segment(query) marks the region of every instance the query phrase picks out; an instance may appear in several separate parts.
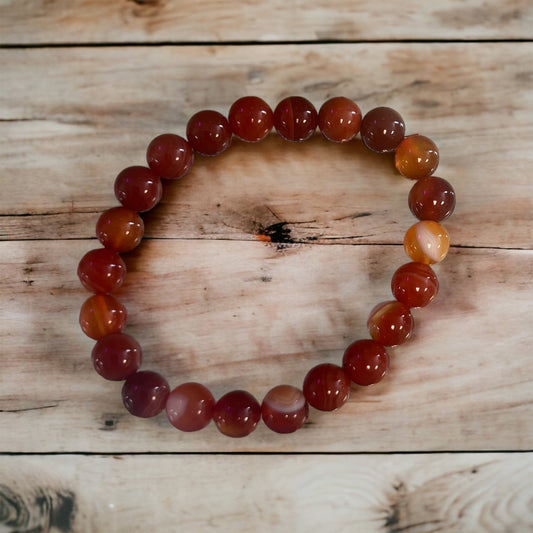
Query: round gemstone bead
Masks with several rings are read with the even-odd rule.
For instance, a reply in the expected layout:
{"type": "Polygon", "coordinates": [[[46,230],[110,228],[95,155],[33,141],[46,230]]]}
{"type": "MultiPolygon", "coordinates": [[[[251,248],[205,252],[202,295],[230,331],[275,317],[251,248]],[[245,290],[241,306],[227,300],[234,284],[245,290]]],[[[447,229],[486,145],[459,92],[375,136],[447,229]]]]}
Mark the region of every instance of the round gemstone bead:
{"type": "Polygon", "coordinates": [[[160,180],[149,168],[141,166],[133,166],[127,168],[120,172],[115,181],[114,187],[115,195],[119,202],[125,207],[134,211],[141,212],[147,211],[153,208],[160,200],[162,196],[162,185],[160,180]]]}
{"type": "Polygon", "coordinates": [[[176,387],[169,395],[166,404],[166,414],[171,424],[178,429],[182,431],[191,432],[200,430],[209,424],[213,416],[215,401],[213,396],[207,388],[199,383],[189,382],[176,387]]]}
{"type": "Polygon", "coordinates": [[[202,110],[193,115],[189,120],[186,129],[187,139],[194,150],[199,153],[206,156],[216,156],[228,149],[231,144],[232,134],[228,121],[221,113],[213,110],[202,110]]]}
{"type": "Polygon", "coordinates": [[[408,229],[405,235],[404,242],[404,247],[408,256],[415,262],[427,264],[437,263],[443,260],[446,256],[449,249],[450,239],[448,234],[444,227],[437,222],[428,220],[430,221],[421,221],[415,224],[408,229]]]}
{"type": "Polygon", "coordinates": [[[374,340],[366,339],[362,339],[354,342],[348,346],[343,355],[343,367],[346,373],[353,382],[359,385],[366,386],[377,383],[385,376],[388,371],[389,365],[389,356],[384,346],[374,340]]]}
{"type": "Polygon", "coordinates": [[[122,258],[116,252],[103,248],[88,251],[80,261],[78,266],[77,273],[80,280],[83,285],[87,290],[97,293],[110,293],[121,287],[126,277],[126,266],[122,258]]]}
{"type": "Polygon", "coordinates": [[[127,316],[126,307],[115,298],[108,294],[95,294],[86,300],[81,307],[79,321],[82,331],[89,337],[97,340],[109,334],[122,332],[126,324],[127,316]]]}
{"type": "Polygon", "coordinates": [[[101,243],[107,248],[121,253],[130,251],[140,244],[144,233],[144,222],[137,212],[123,207],[115,207],[104,212],[99,218],[96,225],[96,234],[101,243]]]}
{"type": "Polygon", "coordinates": [[[360,130],[362,140],[366,147],[375,152],[380,153],[393,152],[404,138],[405,130],[405,124],[400,114],[396,111],[388,107],[378,107],[369,111],[362,120],[360,130]]]}
{"type": "Polygon", "coordinates": [[[235,136],[244,141],[249,142],[256,142],[262,140],[269,134],[273,127],[274,123],[273,113],[270,107],[265,101],[258,97],[254,96],[246,96],[235,101],[231,107],[228,116],[228,120],[231,130],[235,136]]]}
{"type": "Polygon", "coordinates": [[[92,362],[97,373],[106,379],[116,381],[123,380],[138,370],[142,362],[142,351],[138,342],[131,336],[121,333],[114,333],[101,338],[97,342],[93,348],[92,353],[92,362]]]}
{"type": "Polygon", "coordinates": [[[423,307],[429,304],[437,294],[439,286],[438,278],[430,266],[422,263],[412,262],[403,265],[397,269],[392,278],[391,285],[392,291],[395,298],[410,308],[414,308],[423,307]]]}
{"type": "Polygon", "coordinates": [[[141,371],[133,374],[128,377],[125,382],[122,389],[122,396],[123,404],[130,413],[138,417],[147,418],[155,416],[164,409],[170,390],[169,384],[164,377],[157,373],[152,371],[141,371]]]}
{"type": "Polygon", "coordinates": [[[359,107],[350,99],[343,97],[334,97],[325,102],[321,107],[318,116],[318,125],[323,135],[329,140],[335,142],[347,142],[353,139],[359,131],[362,119],[362,115],[359,107]]]}
{"type": "Polygon", "coordinates": [[[408,178],[413,179],[417,179],[431,175],[437,168],[439,161],[439,154],[436,144],[430,139],[422,135],[415,134],[405,137],[396,149],[395,156],[395,166],[399,173],[408,178]]]}
{"type": "Polygon", "coordinates": [[[305,377],[303,385],[303,392],[309,404],[315,408],[324,411],[331,411],[340,407],[348,400],[350,393],[350,380],[343,368],[333,364],[326,363],[315,366],[309,371],[305,377]]]}
{"type": "Polygon", "coordinates": [[[194,153],[192,147],[183,137],[170,133],[166,133],[158,136],[153,139],[148,146],[146,156],[147,162],[150,168],[155,174],[161,178],[170,179],[178,179],[186,175],[189,171],[194,161],[194,153]]]}
{"type": "Polygon", "coordinates": [[[284,99],[278,104],[274,112],[274,125],[279,135],[288,141],[297,142],[305,141],[311,137],[315,131],[318,123],[318,116],[316,110],[311,102],[304,98],[299,96],[292,96],[284,99]]]}
{"type": "Polygon", "coordinates": [[[452,214],[455,208],[456,202],[455,191],[449,182],[442,178],[438,177],[427,176],[421,178],[416,181],[410,191],[408,198],[408,204],[411,211],[419,220],[431,220],[439,222],[452,214]]]}
{"type": "Polygon", "coordinates": [[[414,320],[409,308],[403,303],[396,301],[388,301],[379,304],[372,310],[368,319],[367,325],[371,338],[384,346],[394,346],[399,345],[407,341],[411,336],[414,324],[414,320]]]}
{"type": "Polygon", "coordinates": [[[254,431],[261,417],[261,408],[255,397],[246,391],[240,390],[236,390],[227,393],[219,399],[215,406],[213,414],[213,419],[220,432],[230,437],[243,437],[254,431]]]}
{"type": "Polygon", "coordinates": [[[308,404],[302,391],[295,387],[288,385],[280,385],[271,389],[265,396],[261,406],[262,418],[265,424],[272,430],[278,433],[291,433],[302,427],[307,419],[309,409],[308,404]]]}

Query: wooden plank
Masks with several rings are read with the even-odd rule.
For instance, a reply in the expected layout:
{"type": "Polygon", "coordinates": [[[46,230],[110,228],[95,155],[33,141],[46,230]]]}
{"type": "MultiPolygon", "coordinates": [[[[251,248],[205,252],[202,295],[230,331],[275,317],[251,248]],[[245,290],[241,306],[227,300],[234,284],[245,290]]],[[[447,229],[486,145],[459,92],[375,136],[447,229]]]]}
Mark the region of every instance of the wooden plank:
{"type": "Polygon", "coordinates": [[[26,531],[133,532],[175,530],[182,532],[215,531],[267,532],[356,531],[379,533],[446,531],[526,532],[533,528],[530,479],[533,463],[532,454],[492,454],[471,454],[327,456],[321,455],[279,456],[203,455],[163,456],[106,456],[0,457],[0,531],[26,531]]]}
{"type": "MultiPolygon", "coordinates": [[[[408,344],[393,350],[390,377],[372,388],[353,388],[351,401],[335,414],[312,411],[309,424],[292,436],[275,436],[262,425],[247,439],[224,438],[213,425],[196,434],[182,434],[171,428],[164,414],[150,421],[129,416],[120,402],[120,383],[107,382],[94,373],[89,356],[93,342],[82,335],[76,323],[79,306],[88,295],[79,287],[75,272],[78,259],[95,244],[89,241],[0,242],[1,339],[4,358],[0,380],[0,452],[29,452],[262,451],[529,450],[533,442],[532,410],[533,402],[530,317],[533,310],[533,254],[529,251],[455,249],[437,269],[442,291],[430,307],[415,311],[415,336],[408,344]]],[[[139,339],[144,350],[144,367],[163,372],[173,386],[192,380],[207,384],[217,398],[229,390],[243,387],[260,399],[272,386],[285,382],[300,386],[307,370],[321,362],[339,363],[344,349],[354,339],[367,336],[365,320],[374,304],[390,298],[389,281],[394,270],[407,259],[400,246],[290,245],[284,247],[258,242],[195,240],[148,240],[127,259],[129,275],[125,286],[117,294],[129,310],[128,331],[139,339]]]]}
{"type": "Polygon", "coordinates": [[[484,1],[480,0],[443,0],[429,4],[421,0],[416,0],[401,8],[392,0],[350,2],[346,0],[307,0],[258,2],[253,0],[201,0],[185,5],[178,1],[142,0],[123,0],[119,2],[107,2],[100,0],[35,0],[23,2],[16,0],[1,0],[0,5],[0,33],[2,43],[17,44],[119,42],[145,42],[302,41],[354,40],[361,41],[416,39],[434,40],[443,39],[527,39],[532,37],[533,7],[529,0],[484,1]]]}
{"type": "MultiPolygon", "coordinates": [[[[3,50],[0,55],[5,71],[0,128],[0,153],[4,166],[0,199],[1,239],[91,238],[97,213],[116,203],[112,191],[113,178],[123,167],[144,162],[144,149],[153,136],[169,130],[183,135],[187,118],[207,105],[226,113],[235,98],[254,92],[272,104],[289,93],[302,94],[318,105],[330,96],[344,94],[355,99],[365,111],[380,104],[399,108],[406,119],[409,133],[422,132],[436,140],[442,154],[438,174],[452,181],[459,199],[456,215],[446,223],[456,245],[531,249],[533,240],[533,154],[528,144],[533,135],[531,59],[533,44],[473,43],[469,44],[378,44],[301,46],[112,48],[3,50]]],[[[273,136],[259,145],[236,143],[222,158],[200,159],[188,177],[168,189],[162,206],[149,216],[148,236],[167,238],[254,239],[259,230],[274,223],[287,222],[294,242],[399,243],[413,219],[405,204],[410,182],[397,178],[390,158],[368,153],[358,140],[348,147],[330,144],[318,137],[297,147],[273,136]]]]}

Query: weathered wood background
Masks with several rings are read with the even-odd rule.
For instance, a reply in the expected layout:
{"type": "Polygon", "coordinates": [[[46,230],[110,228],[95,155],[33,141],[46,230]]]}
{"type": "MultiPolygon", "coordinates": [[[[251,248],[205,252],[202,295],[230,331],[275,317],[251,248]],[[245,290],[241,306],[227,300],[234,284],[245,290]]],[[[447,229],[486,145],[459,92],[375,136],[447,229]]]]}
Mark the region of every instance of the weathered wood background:
{"type": "MultiPolygon", "coordinates": [[[[291,532],[533,532],[533,352],[533,6],[529,0],[408,2],[376,1],[196,1],[0,0],[0,240],[0,533],[152,531],[291,532]],[[262,426],[244,440],[224,438],[212,425],[195,435],[176,432],[163,415],[146,421],[129,416],[121,405],[119,383],[105,382],[94,373],[89,356],[93,343],[80,332],[76,315],[86,295],[74,272],[83,253],[96,246],[93,226],[100,212],[114,204],[113,179],[123,167],[143,163],[145,146],[155,135],[168,131],[184,134],[186,120],[205,106],[226,113],[235,98],[254,93],[273,105],[284,96],[300,93],[319,105],[334,94],[352,97],[364,111],[381,104],[398,108],[409,130],[433,137],[442,152],[438,174],[454,184],[459,199],[455,215],[445,223],[454,243],[448,258],[437,267],[442,291],[428,308],[417,311],[414,340],[394,350],[390,375],[378,386],[354,391],[348,404],[334,414],[314,411],[304,429],[290,436],[275,435],[262,426]]],[[[358,141],[344,147],[325,142],[319,135],[302,145],[287,144],[274,135],[257,146],[237,142],[219,159],[199,158],[189,176],[166,187],[162,205],[145,217],[148,239],[126,259],[130,275],[119,295],[131,313],[127,329],[143,344],[146,366],[162,372],[174,386],[189,379],[207,383],[217,397],[232,388],[244,388],[261,398],[272,385],[283,382],[299,385],[308,368],[321,361],[338,362],[347,343],[365,335],[366,315],[375,303],[390,298],[390,274],[406,260],[401,243],[404,232],[414,221],[405,201],[411,184],[396,175],[390,158],[371,154],[358,141]],[[270,228],[283,228],[283,242],[264,243],[256,237],[270,228]]]]}

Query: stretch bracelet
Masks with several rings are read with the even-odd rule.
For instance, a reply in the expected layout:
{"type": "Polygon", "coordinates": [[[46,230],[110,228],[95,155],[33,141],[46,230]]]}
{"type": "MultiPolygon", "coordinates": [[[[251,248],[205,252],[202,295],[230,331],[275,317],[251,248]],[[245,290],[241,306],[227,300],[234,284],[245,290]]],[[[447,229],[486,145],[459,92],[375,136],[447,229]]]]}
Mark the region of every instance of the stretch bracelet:
{"type": "Polygon", "coordinates": [[[379,382],[389,370],[389,357],[386,348],[404,343],[411,337],[414,323],[410,308],[425,307],[437,294],[439,282],[430,265],[445,259],[449,246],[449,235],[439,222],[448,217],[455,209],[455,192],[447,181],[433,175],[439,161],[439,152],[434,142],[426,136],[416,134],[405,136],[405,124],[399,113],[389,107],[377,107],[363,117],[358,106],[348,98],[336,97],[325,102],[318,112],[307,99],[297,96],[285,98],[272,110],[261,98],[246,96],[236,101],[229,110],[228,118],[214,110],[202,110],[191,117],[186,128],[187,139],[169,132],[152,139],[147,150],[147,166],[131,166],[118,173],[114,186],[115,194],[121,205],[105,211],[96,222],[96,235],[104,247],[88,251],[78,265],[78,275],[84,287],[94,293],[83,303],[79,317],[80,326],[86,335],[97,341],[92,351],[92,360],[97,373],[108,380],[123,381],[122,398],[127,411],[139,417],[152,417],[165,410],[171,424],[180,430],[189,432],[202,429],[213,420],[220,431],[229,437],[244,437],[254,430],[261,418],[271,430],[281,433],[292,433],[303,426],[309,415],[309,405],[323,411],[332,411],[342,406],[348,399],[353,385],[366,386],[379,382]],[[125,307],[111,294],[124,284],[126,265],[120,254],[130,252],[141,242],[144,232],[144,223],[139,213],[149,211],[157,205],[162,195],[162,179],[173,180],[183,177],[192,168],[195,152],[204,156],[217,156],[230,147],[233,136],[248,142],[256,142],[265,138],[273,128],[287,141],[300,142],[308,140],[318,128],[328,141],[343,143],[352,141],[359,132],[364,146],[377,153],[394,153],[395,166],[401,175],[416,181],[409,192],[408,203],[410,210],[419,221],[409,228],[405,234],[404,247],[411,260],[396,270],[391,283],[394,299],[380,303],[371,311],[367,323],[370,338],[357,340],[346,348],[340,365],[325,363],[313,367],[305,376],[302,388],[284,384],[271,388],[260,404],[248,391],[236,390],[226,393],[216,401],[207,387],[195,382],[184,383],[172,390],[164,377],[150,370],[141,370],[142,352],[139,342],[124,332],[127,315],[125,307]]]}

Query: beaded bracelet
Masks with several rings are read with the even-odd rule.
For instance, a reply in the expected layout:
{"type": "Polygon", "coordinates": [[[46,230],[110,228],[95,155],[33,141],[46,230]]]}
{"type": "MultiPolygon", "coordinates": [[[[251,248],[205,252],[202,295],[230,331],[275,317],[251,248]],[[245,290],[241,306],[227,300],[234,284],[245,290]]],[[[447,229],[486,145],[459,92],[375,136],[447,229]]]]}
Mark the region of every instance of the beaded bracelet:
{"type": "Polygon", "coordinates": [[[79,320],[83,333],[97,341],[92,351],[92,360],[97,373],[109,380],[125,380],[122,390],[123,403],[129,412],[140,417],[153,417],[165,409],[171,424],[182,431],[199,431],[213,419],[218,429],[227,436],[242,437],[252,432],[261,418],[271,430],[281,433],[291,433],[300,428],[308,418],[309,405],[326,412],[342,407],[349,397],[352,384],[366,386],[379,382],[388,371],[389,357],[386,348],[407,342],[413,332],[413,319],[410,309],[427,306],[438,291],[438,279],[429,265],[440,261],[446,256],[449,246],[449,233],[438,223],[454,212],[455,192],[447,180],[432,176],[439,162],[438,149],[431,139],[417,134],[405,136],[405,124],[399,113],[386,106],[370,110],[363,118],[358,105],[344,97],[335,97],[324,103],[318,113],[307,99],[296,96],[284,98],[273,111],[260,97],[248,96],[239,99],[230,108],[228,119],[214,110],[202,110],[190,118],[186,130],[187,140],[177,135],[167,133],[153,139],[146,150],[148,167],[134,166],[124,169],[116,178],[114,188],[116,197],[122,205],[105,211],[96,222],[96,235],[104,247],[89,251],[79,262],[78,275],[84,287],[95,293],[82,304],[79,320]],[[123,284],[127,267],[119,254],[129,252],[139,244],[144,234],[144,222],[138,213],[150,210],[160,201],[162,194],[161,179],[173,180],[183,177],[193,165],[194,152],[206,156],[216,156],[228,149],[234,136],[246,142],[256,142],[265,138],[274,127],[285,140],[303,142],[313,135],[317,127],[329,141],[344,143],[353,140],[359,132],[365,146],[378,154],[394,152],[395,165],[400,174],[416,181],[409,194],[408,205],[419,222],[407,229],[403,245],[412,262],[402,265],[393,275],[391,285],[395,299],[378,304],[370,313],[367,324],[371,339],[359,339],[348,346],[343,354],[342,366],[326,363],[315,366],[305,376],[302,389],[289,385],[278,385],[267,393],[261,404],[248,392],[240,390],[228,392],[217,401],[206,387],[192,381],[171,390],[165,378],[153,371],[140,371],[142,352],[138,341],[123,332],[126,324],[126,308],[111,294],[123,284]]]}

